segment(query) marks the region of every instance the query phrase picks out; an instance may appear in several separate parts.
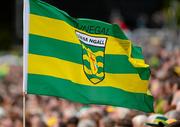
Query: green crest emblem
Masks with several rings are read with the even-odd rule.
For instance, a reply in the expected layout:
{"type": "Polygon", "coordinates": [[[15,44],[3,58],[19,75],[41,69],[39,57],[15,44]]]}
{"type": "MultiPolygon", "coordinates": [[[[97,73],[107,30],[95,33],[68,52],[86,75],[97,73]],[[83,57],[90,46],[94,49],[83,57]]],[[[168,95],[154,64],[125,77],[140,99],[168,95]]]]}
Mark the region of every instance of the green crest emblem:
{"type": "Polygon", "coordinates": [[[81,43],[82,49],[83,67],[85,73],[87,77],[92,83],[96,84],[100,82],[104,79],[105,75],[104,70],[104,56],[106,40],[108,40],[104,37],[91,36],[80,32],[76,31],[76,34],[81,43]]]}

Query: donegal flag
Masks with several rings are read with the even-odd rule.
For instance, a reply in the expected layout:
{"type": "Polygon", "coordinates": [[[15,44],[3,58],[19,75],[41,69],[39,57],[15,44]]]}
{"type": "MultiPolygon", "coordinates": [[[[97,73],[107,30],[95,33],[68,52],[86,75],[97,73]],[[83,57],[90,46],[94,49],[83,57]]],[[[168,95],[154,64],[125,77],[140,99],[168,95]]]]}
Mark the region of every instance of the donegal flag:
{"type": "Polygon", "coordinates": [[[96,20],[88,19],[76,19],[71,17],[66,13],[44,2],[37,0],[25,0],[24,19],[24,58],[25,66],[24,70],[25,84],[25,91],[29,94],[33,94],[54,96],[85,104],[97,104],[118,106],[130,108],[152,113],[153,109],[153,97],[148,92],[148,82],[150,74],[149,67],[144,61],[142,54],[141,48],[134,46],[131,41],[127,38],[118,26],[96,20]]]}

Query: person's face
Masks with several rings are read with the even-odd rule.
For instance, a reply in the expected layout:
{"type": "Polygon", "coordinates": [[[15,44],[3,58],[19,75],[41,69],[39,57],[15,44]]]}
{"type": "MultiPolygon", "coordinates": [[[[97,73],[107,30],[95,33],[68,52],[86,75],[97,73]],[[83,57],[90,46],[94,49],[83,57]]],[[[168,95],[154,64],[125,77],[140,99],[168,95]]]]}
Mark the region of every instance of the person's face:
{"type": "Polygon", "coordinates": [[[0,121],[0,127],[13,127],[13,123],[11,119],[10,118],[6,118],[0,121]]]}

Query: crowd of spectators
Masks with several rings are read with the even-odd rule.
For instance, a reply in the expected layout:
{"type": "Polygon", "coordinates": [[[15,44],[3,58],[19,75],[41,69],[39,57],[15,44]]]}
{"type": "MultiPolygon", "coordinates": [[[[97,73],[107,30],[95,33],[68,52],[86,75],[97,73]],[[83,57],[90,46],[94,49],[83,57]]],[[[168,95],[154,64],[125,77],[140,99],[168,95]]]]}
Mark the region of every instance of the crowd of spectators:
{"type": "Polygon", "coordinates": [[[23,78],[22,73],[23,75],[22,68],[22,57],[21,57],[17,55],[10,55],[3,53],[0,56],[0,127],[22,127],[22,104],[22,82],[23,78]]]}
{"type": "MultiPolygon", "coordinates": [[[[149,84],[149,88],[151,92],[155,99],[154,106],[155,113],[145,113],[138,111],[120,107],[107,106],[89,105],[85,105],[77,103],[69,102],[69,101],[53,97],[30,95],[26,95],[26,127],[149,127],[148,123],[159,124],[158,126],[161,127],[167,124],[179,124],[178,121],[180,121],[180,47],[176,47],[168,49],[161,39],[157,39],[156,37],[152,38],[149,37],[148,47],[147,44],[144,51],[146,62],[150,64],[151,68],[151,78],[149,84]],[[152,48],[148,49],[147,47],[152,48]]],[[[23,103],[22,99],[23,95],[22,90],[22,81],[23,77],[22,66],[22,56],[2,54],[0,56],[0,127],[22,127],[23,119],[22,121],[23,113],[23,103]]],[[[172,127],[176,125],[166,125],[172,127]]],[[[180,124],[175,126],[180,127],[180,124]]]]}

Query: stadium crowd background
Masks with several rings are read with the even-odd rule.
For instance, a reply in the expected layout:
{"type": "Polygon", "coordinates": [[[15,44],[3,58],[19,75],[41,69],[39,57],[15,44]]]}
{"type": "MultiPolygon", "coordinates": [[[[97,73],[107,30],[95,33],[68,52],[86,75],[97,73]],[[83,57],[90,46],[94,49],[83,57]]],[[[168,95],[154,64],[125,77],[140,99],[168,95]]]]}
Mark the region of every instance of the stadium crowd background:
{"type": "MultiPolygon", "coordinates": [[[[145,58],[150,65],[152,74],[151,73],[150,88],[151,92],[155,99],[154,110],[155,108],[155,114],[146,114],[142,112],[137,111],[128,109],[109,106],[85,105],[70,102],[65,100],[52,97],[29,95],[27,95],[26,104],[26,117],[27,127],[56,127],[60,126],[65,127],[74,127],[78,124],[78,127],[111,127],[115,126],[131,127],[133,124],[133,127],[143,127],[145,122],[152,122],[155,115],[160,114],[170,119],[180,120],[180,47],[171,45],[170,47],[173,49],[169,49],[164,43],[166,42],[166,38],[170,38],[171,34],[174,34],[169,31],[167,32],[171,33],[167,35],[165,30],[156,30],[156,32],[160,32],[161,36],[159,34],[145,30],[140,29],[130,33],[134,36],[134,40],[139,39],[141,40],[141,44],[144,44],[144,50],[145,58]],[[147,39],[143,40],[141,36],[147,39]],[[147,31],[142,33],[141,31],[147,31]]],[[[0,127],[22,127],[22,80],[23,76],[22,67],[22,54],[18,54],[16,51],[11,53],[1,53],[0,60],[0,77],[1,75],[0,84],[0,127]]],[[[178,37],[180,38],[179,34],[178,37]]]]}
{"type": "MultiPolygon", "coordinates": [[[[133,30],[128,29],[124,22],[120,20],[120,15],[114,11],[111,17],[111,22],[116,22],[121,26],[129,38],[131,38],[135,44],[142,46],[146,62],[151,65],[151,78],[149,84],[149,88],[155,100],[154,107],[155,113],[145,113],[120,107],[91,105],[86,105],[70,102],[69,101],[53,97],[29,95],[26,96],[26,127],[97,127],[149,127],[144,123],[153,123],[157,116],[167,117],[169,123],[180,119],[180,29],[174,24],[168,28],[161,24],[166,24],[162,14],[158,13],[154,16],[155,21],[163,27],[156,29],[150,29],[146,27],[146,19],[143,14],[137,21],[137,28],[133,30]]],[[[23,64],[22,52],[22,48],[16,45],[15,48],[8,51],[4,51],[0,52],[0,127],[22,127],[23,107],[22,96],[23,98],[22,88],[23,72],[22,68],[23,64]]]]}

